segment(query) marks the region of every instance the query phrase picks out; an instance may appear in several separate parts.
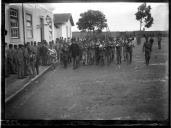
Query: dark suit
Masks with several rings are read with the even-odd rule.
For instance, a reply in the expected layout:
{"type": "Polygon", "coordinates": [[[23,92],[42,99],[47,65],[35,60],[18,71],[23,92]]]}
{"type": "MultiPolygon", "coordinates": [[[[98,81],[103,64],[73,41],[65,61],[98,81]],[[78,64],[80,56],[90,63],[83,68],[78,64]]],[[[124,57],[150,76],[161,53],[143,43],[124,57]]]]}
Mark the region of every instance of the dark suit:
{"type": "Polygon", "coordinates": [[[73,69],[77,68],[78,66],[79,52],[79,48],[78,44],[76,44],[72,43],[70,47],[71,56],[72,56],[73,65],[73,69]]]}

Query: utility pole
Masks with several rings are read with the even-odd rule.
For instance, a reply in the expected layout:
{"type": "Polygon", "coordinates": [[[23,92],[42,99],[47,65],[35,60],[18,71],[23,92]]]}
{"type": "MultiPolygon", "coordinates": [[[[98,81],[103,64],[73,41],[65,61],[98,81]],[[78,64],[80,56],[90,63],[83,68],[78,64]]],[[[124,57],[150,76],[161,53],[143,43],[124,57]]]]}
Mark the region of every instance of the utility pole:
{"type": "Polygon", "coordinates": [[[25,45],[25,25],[24,22],[25,24],[24,15],[24,7],[22,2],[22,14],[23,26],[23,40],[25,45]]]}

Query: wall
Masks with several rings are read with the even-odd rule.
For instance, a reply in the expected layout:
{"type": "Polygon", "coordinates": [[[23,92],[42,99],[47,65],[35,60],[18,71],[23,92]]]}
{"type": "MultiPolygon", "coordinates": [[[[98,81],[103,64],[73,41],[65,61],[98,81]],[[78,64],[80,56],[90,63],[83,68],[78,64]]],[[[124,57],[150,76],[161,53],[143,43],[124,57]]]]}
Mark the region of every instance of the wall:
{"type": "MultiPolygon", "coordinates": [[[[66,24],[67,27],[68,25],[68,37],[66,35],[67,39],[69,37],[70,38],[72,38],[72,30],[71,32],[72,26],[70,20],[68,20],[66,24]]],[[[65,29],[66,31],[66,28],[65,29]]]]}
{"type": "Polygon", "coordinates": [[[54,39],[62,37],[62,25],[59,25],[59,28],[56,28],[54,25],[54,39]]]}
{"type": "MultiPolygon", "coordinates": [[[[36,4],[24,4],[24,16],[26,16],[26,12],[27,13],[32,15],[32,22],[33,36],[32,38],[28,38],[26,35],[26,18],[23,19],[25,19],[24,24],[25,22],[25,42],[35,41],[37,42],[41,41],[40,24],[40,18],[42,17],[44,20],[44,39],[48,42],[54,40],[54,28],[53,17],[53,13],[47,10],[36,4]],[[52,35],[50,38],[49,28],[50,30],[49,26],[46,21],[46,17],[48,14],[52,21],[52,35]]],[[[8,32],[5,38],[5,40],[7,43],[22,44],[24,43],[24,36],[22,14],[22,4],[5,4],[5,28],[8,32]],[[19,17],[19,31],[20,35],[19,39],[12,39],[10,35],[10,22],[9,11],[10,7],[16,9],[18,9],[19,17]]]]}
{"type": "Polygon", "coordinates": [[[67,38],[69,37],[70,38],[72,38],[72,33],[71,29],[72,27],[70,22],[69,19],[66,23],[59,25],[59,28],[56,28],[55,26],[54,32],[54,36],[55,40],[57,38],[64,37],[62,38],[67,38]],[[68,37],[67,36],[66,26],[67,27],[68,25],[68,37]]]}

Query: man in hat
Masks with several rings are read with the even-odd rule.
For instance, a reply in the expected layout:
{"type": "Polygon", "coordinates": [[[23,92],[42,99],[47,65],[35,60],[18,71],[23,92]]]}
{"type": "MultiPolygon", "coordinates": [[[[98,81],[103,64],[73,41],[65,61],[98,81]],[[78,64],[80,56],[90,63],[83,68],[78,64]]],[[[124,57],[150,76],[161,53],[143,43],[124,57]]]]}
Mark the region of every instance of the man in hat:
{"type": "Polygon", "coordinates": [[[73,69],[74,69],[78,68],[78,64],[79,54],[79,48],[78,44],[77,44],[75,39],[72,39],[72,43],[70,47],[71,57],[72,55],[73,69]]]}
{"type": "Polygon", "coordinates": [[[62,48],[62,59],[64,67],[65,68],[67,68],[68,58],[68,47],[66,43],[65,42],[62,48]]]}
{"type": "Polygon", "coordinates": [[[36,41],[34,41],[33,50],[37,55],[37,45],[36,41]]]}
{"type": "Polygon", "coordinates": [[[133,38],[128,38],[128,42],[126,44],[126,54],[127,64],[129,63],[127,62],[132,63],[132,56],[134,44],[133,42],[133,38]]]}
{"type": "Polygon", "coordinates": [[[13,53],[14,65],[14,71],[16,74],[18,69],[17,58],[17,54],[18,48],[17,50],[17,45],[14,45],[13,53]]]}
{"type": "Polygon", "coordinates": [[[158,35],[158,49],[161,49],[161,42],[162,38],[160,32],[158,35]]]}
{"type": "Polygon", "coordinates": [[[146,65],[149,65],[149,62],[151,54],[151,45],[149,41],[145,41],[143,47],[143,52],[145,52],[145,59],[146,65]]]}
{"type": "Polygon", "coordinates": [[[101,41],[97,40],[95,46],[95,57],[96,65],[100,64],[99,63],[99,48],[100,42],[101,41]]]}
{"type": "Polygon", "coordinates": [[[32,72],[32,74],[31,78],[35,76],[36,74],[34,73],[36,73],[35,69],[36,70],[35,66],[36,62],[36,53],[33,51],[31,51],[30,56],[30,64],[32,72]]]}
{"type": "Polygon", "coordinates": [[[40,52],[41,42],[38,42],[37,50],[36,55],[36,63],[35,64],[36,72],[37,76],[39,74],[39,70],[40,60],[41,59],[40,56],[40,52]]]}
{"type": "Polygon", "coordinates": [[[9,49],[7,50],[8,58],[9,72],[10,74],[14,74],[15,73],[14,70],[14,59],[13,48],[13,44],[9,44],[9,49]]]}
{"type": "Polygon", "coordinates": [[[28,43],[24,45],[24,76],[27,76],[29,71],[30,62],[29,61],[29,54],[28,50],[30,50],[29,47],[29,43],[28,43]]]}
{"type": "Polygon", "coordinates": [[[24,77],[24,55],[22,47],[23,49],[23,45],[19,44],[19,48],[17,54],[18,70],[18,77],[19,79],[23,79],[24,77]]]}
{"type": "Polygon", "coordinates": [[[117,60],[117,64],[119,64],[120,66],[121,62],[121,44],[119,38],[117,38],[116,41],[116,50],[117,60]]]}
{"type": "Polygon", "coordinates": [[[151,50],[152,52],[152,48],[153,46],[154,40],[151,34],[150,37],[149,41],[151,45],[151,50]]]}
{"type": "Polygon", "coordinates": [[[34,51],[34,42],[32,40],[31,43],[30,47],[31,51],[34,51]]]}

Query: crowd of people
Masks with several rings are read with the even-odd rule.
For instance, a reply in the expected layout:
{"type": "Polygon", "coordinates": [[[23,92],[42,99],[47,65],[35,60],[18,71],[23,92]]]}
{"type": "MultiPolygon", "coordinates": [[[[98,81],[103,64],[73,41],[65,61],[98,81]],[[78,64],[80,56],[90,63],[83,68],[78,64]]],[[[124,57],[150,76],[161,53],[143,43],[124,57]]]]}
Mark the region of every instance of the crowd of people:
{"type": "MultiPolygon", "coordinates": [[[[11,74],[18,74],[18,79],[22,79],[28,76],[32,78],[39,73],[39,65],[47,66],[52,64],[52,67],[55,68],[57,63],[61,64],[65,68],[67,68],[68,64],[73,63],[73,69],[77,68],[81,65],[109,65],[113,62],[119,65],[122,63],[122,60],[127,62],[127,64],[131,64],[132,61],[133,49],[137,43],[138,44],[135,36],[126,36],[122,37],[113,38],[111,37],[106,39],[92,38],[83,38],[85,39],[73,38],[68,40],[61,38],[57,38],[56,41],[51,41],[48,43],[45,39],[41,42],[32,41],[25,44],[14,45],[5,43],[5,76],[7,77],[11,74]]],[[[145,53],[145,59],[147,66],[149,63],[150,57],[154,40],[152,35],[144,35],[146,40],[143,46],[143,50],[145,53]]],[[[158,36],[158,46],[161,50],[161,36],[158,36]]]]}
{"type": "Polygon", "coordinates": [[[28,76],[31,78],[35,77],[34,76],[39,74],[39,67],[40,65],[45,66],[52,64],[52,58],[49,53],[49,49],[53,46],[51,44],[54,42],[49,42],[49,45],[45,40],[41,42],[28,42],[25,44],[14,45],[12,44],[7,45],[7,43],[5,43],[5,77],[11,76],[9,75],[12,74],[18,74],[18,78],[21,79],[22,79],[28,76]]]}

